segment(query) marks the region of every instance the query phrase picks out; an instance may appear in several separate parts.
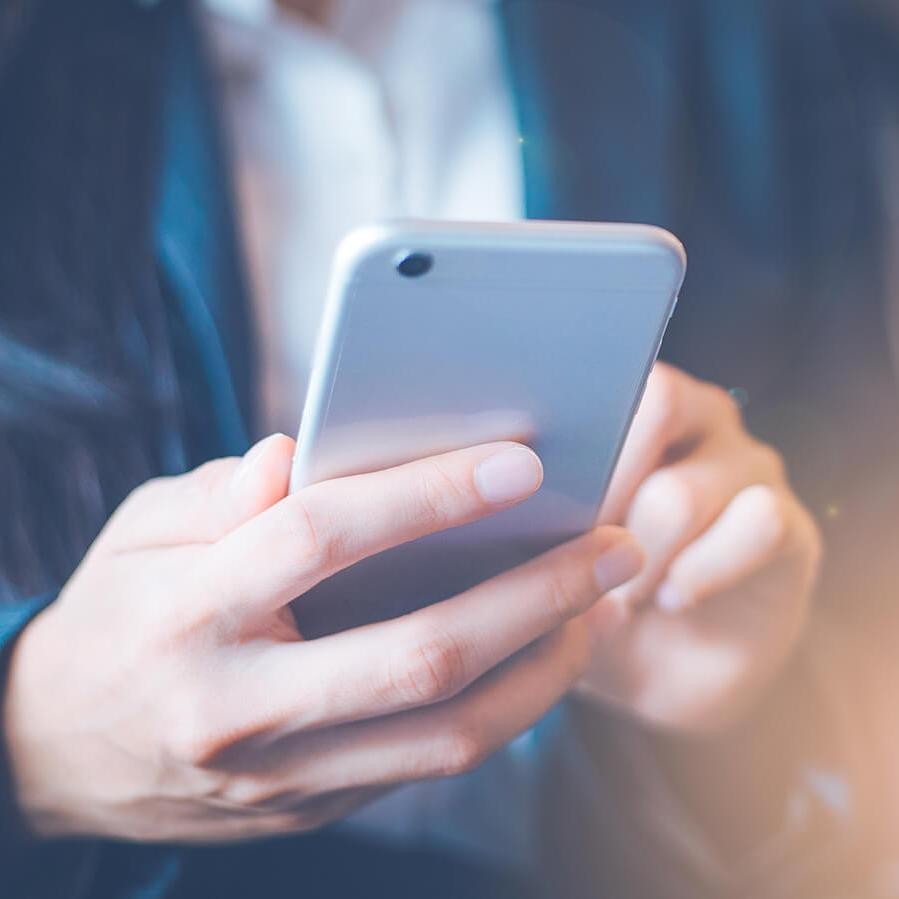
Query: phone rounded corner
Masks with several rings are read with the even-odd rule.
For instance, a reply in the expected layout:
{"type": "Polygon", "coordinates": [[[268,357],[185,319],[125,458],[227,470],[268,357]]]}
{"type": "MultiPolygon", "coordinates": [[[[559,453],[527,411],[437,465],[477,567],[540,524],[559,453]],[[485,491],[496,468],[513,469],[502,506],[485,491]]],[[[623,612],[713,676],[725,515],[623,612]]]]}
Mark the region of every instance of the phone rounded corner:
{"type": "Polygon", "coordinates": [[[336,270],[346,275],[355,270],[361,261],[380,252],[389,252],[402,242],[404,234],[409,230],[409,223],[395,220],[383,220],[359,226],[347,233],[337,246],[334,265],[336,270]]]}
{"type": "Polygon", "coordinates": [[[386,229],[382,224],[376,223],[361,226],[350,230],[338,243],[334,256],[332,274],[348,273],[353,270],[359,259],[363,258],[371,252],[372,248],[379,246],[385,242],[386,229]]]}
{"type": "Polygon", "coordinates": [[[661,252],[671,259],[676,282],[676,291],[681,287],[686,275],[688,260],[687,251],[682,241],[670,231],[660,226],[648,226],[654,242],[661,252]]]}

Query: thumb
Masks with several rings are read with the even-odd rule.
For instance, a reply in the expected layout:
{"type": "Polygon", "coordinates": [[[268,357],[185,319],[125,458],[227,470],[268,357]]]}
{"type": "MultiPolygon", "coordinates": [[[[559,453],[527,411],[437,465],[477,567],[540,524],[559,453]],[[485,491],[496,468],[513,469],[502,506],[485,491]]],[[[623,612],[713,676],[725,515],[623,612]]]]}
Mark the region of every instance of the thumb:
{"type": "Polygon", "coordinates": [[[230,516],[228,531],[252,518],[287,496],[292,461],[295,450],[295,441],[283,434],[275,433],[255,444],[237,463],[230,473],[226,492],[230,498],[227,511],[230,516]]]}
{"type": "Polygon", "coordinates": [[[285,497],[287,493],[291,464],[296,442],[282,434],[274,434],[257,443],[242,457],[213,460],[183,475],[149,481],[131,494],[109,522],[102,538],[104,544],[118,551],[156,546],[214,542],[285,497]]]}

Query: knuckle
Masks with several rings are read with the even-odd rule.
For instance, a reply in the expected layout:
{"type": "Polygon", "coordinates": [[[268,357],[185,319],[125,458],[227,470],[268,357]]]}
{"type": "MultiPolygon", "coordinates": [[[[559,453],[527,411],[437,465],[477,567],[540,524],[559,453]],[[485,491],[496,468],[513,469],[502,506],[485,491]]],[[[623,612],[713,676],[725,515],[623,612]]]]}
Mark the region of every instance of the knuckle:
{"type": "Polygon", "coordinates": [[[418,492],[425,520],[438,526],[449,522],[452,518],[453,509],[464,505],[463,491],[447,470],[437,460],[429,460],[423,465],[418,488],[418,492]]]}
{"type": "Polygon", "coordinates": [[[755,525],[757,537],[770,551],[776,552],[785,548],[789,538],[789,515],[785,499],[774,490],[766,485],[757,485],[747,489],[744,493],[744,502],[749,504],[755,525]]]}
{"type": "Polygon", "coordinates": [[[701,491],[696,484],[682,473],[671,469],[661,469],[650,476],[638,492],[637,501],[638,508],[650,511],[653,519],[674,520],[685,525],[697,522],[702,516],[703,499],[701,491]]]}
{"type": "Polygon", "coordinates": [[[388,666],[386,681],[389,697],[394,703],[397,699],[403,704],[410,705],[435,703],[450,698],[462,689],[466,682],[465,653],[458,641],[447,632],[430,629],[415,634],[404,650],[392,658],[388,666]]]}
{"type": "Polygon", "coordinates": [[[219,599],[233,593],[233,585],[229,568],[220,564],[217,556],[209,556],[191,565],[180,568],[178,574],[182,582],[166,594],[165,600],[156,606],[159,626],[145,635],[154,651],[172,658],[183,657],[193,651],[202,651],[218,643],[229,635],[230,618],[219,599]]]}
{"type": "Polygon", "coordinates": [[[220,746],[209,731],[203,728],[199,721],[178,719],[170,726],[165,746],[167,758],[181,766],[200,769],[208,766],[220,750],[220,746]]]}
{"type": "Polygon", "coordinates": [[[172,761],[179,765],[198,769],[206,767],[227,748],[227,740],[213,719],[208,703],[202,700],[198,692],[182,686],[179,700],[170,708],[166,720],[164,746],[166,756],[172,761]]]}
{"type": "Polygon", "coordinates": [[[479,733],[469,727],[457,726],[442,737],[437,754],[435,774],[439,777],[453,777],[468,773],[479,767],[490,754],[489,747],[479,733]]]}
{"type": "Polygon", "coordinates": [[[311,567],[329,569],[333,564],[339,552],[339,542],[335,536],[324,528],[314,510],[315,506],[310,495],[299,492],[290,498],[285,505],[286,529],[291,546],[298,552],[299,557],[311,567]]]}

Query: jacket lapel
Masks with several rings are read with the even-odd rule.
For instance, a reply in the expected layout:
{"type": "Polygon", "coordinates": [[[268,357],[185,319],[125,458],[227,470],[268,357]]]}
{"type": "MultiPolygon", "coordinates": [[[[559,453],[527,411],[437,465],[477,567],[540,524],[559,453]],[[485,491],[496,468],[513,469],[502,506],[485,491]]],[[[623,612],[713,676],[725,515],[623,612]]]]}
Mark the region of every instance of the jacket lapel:
{"type": "MultiPolygon", "coordinates": [[[[675,49],[676,4],[654,2],[638,14],[615,13],[616,3],[575,3],[557,0],[504,0],[501,6],[508,60],[521,126],[528,217],[535,218],[648,222],[673,227],[676,223],[671,186],[676,160],[671,147],[677,135],[678,86],[670,77],[675,49]]],[[[647,5],[637,0],[626,7],[647,5]]]]}
{"type": "MultiPolygon", "coordinates": [[[[752,401],[749,413],[763,434],[796,412],[783,402],[784,384],[795,383],[801,369],[821,374],[806,357],[810,324],[819,319],[826,295],[835,294],[831,307],[857,317],[858,308],[845,303],[847,294],[879,302],[883,293],[866,282],[853,292],[828,286],[845,283],[846,271],[870,272],[868,226],[850,242],[831,222],[877,222],[870,178],[856,173],[848,163],[868,158],[863,147],[847,148],[846,114],[821,121],[821,84],[834,77],[819,34],[809,48],[804,43],[823,20],[817,6],[690,0],[499,0],[507,57],[521,127],[528,215],[541,218],[642,221],[669,227],[685,241],[691,259],[685,295],[665,341],[667,359],[717,383],[745,389],[752,401]],[[829,171],[849,172],[844,190],[833,188],[840,180],[820,175],[825,161],[829,171]],[[818,168],[795,164],[814,157],[818,168]],[[771,71],[789,75],[771,83],[771,71]]],[[[196,25],[187,18],[179,34],[168,93],[169,109],[164,178],[157,233],[160,256],[205,375],[213,413],[225,452],[241,452],[253,430],[254,365],[248,303],[234,231],[233,212],[214,94],[202,61],[196,25]]],[[[871,308],[865,319],[883,327],[871,308]]]]}
{"type": "Polygon", "coordinates": [[[205,379],[222,453],[241,454],[253,433],[254,357],[249,302],[235,228],[234,208],[223,141],[217,118],[217,104],[206,69],[197,25],[186,13],[177,29],[168,88],[162,184],[156,232],[159,257],[182,320],[189,333],[205,379]]]}
{"type": "Polygon", "coordinates": [[[503,0],[501,6],[509,69],[516,95],[522,136],[528,216],[541,218],[650,223],[668,228],[684,240],[691,260],[683,299],[666,337],[664,357],[700,375],[759,397],[781,384],[796,344],[797,298],[791,294],[795,282],[788,263],[787,217],[776,213],[787,207],[775,147],[767,140],[776,124],[766,106],[757,109],[758,120],[741,126],[734,115],[746,107],[731,89],[765,96],[755,73],[740,66],[739,54],[758,60],[771,50],[764,43],[747,48],[747,42],[768,40],[758,4],[734,3],[718,14],[713,3],[672,3],[668,0],[503,0]],[[724,35],[723,59],[705,59],[710,43],[702,36],[711,28],[724,35]],[[774,334],[765,347],[765,366],[759,366],[759,349],[752,339],[774,334]],[[757,208],[776,211],[762,221],[756,214],[757,208]],[[709,95],[714,87],[725,93],[709,95]]]}

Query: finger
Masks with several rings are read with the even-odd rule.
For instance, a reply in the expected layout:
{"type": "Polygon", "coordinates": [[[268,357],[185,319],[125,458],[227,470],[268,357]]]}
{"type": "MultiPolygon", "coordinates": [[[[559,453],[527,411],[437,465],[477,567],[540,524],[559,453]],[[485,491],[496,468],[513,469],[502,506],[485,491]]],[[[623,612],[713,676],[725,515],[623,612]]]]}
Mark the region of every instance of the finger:
{"type": "Polygon", "coordinates": [[[422,460],[377,473],[354,476],[313,485],[286,498],[223,539],[209,556],[207,573],[215,579],[217,605],[251,613],[264,612],[283,606],[328,576],[368,556],[437,531],[459,526],[509,507],[531,496],[540,486],[543,470],[535,453],[519,444],[501,443],[466,449],[422,460]]]}
{"type": "Polygon", "coordinates": [[[535,432],[535,425],[531,417],[521,412],[498,409],[473,414],[419,416],[393,420],[362,421],[330,428],[320,452],[323,468],[317,465],[314,480],[318,481],[390,468],[412,461],[466,447],[499,442],[529,443],[535,432]]]}
{"type": "Polygon", "coordinates": [[[648,478],[637,492],[627,517],[627,526],[646,552],[646,565],[638,577],[614,593],[614,599],[630,606],[646,601],[654,594],[676,556],[711,525],[740,491],[753,484],[770,482],[778,477],[779,461],[773,451],[747,439],[732,442],[727,439],[709,441],[696,449],[687,459],[657,471],[648,478]]]}
{"type": "Polygon", "coordinates": [[[248,703],[265,720],[290,720],[294,728],[322,727],[357,719],[378,716],[447,700],[524,647],[589,609],[603,593],[635,576],[642,563],[642,552],[628,533],[614,528],[604,528],[585,536],[449,600],[399,618],[301,644],[277,645],[264,649],[254,677],[262,692],[248,703]],[[307,671],[324,672],[310,684],[307,671]]]}
{"type": "Polygon", "coordinates": [[[658,362],[647,381],[647,387],[625,444],[600,513],[600,523],[619,524],[624,522],[628,508],[640,486],[657,469],[674,461],[678,454],[693,447],[721,429],[737,429],[740,419],[738,409],[726,392],[710,384],[696,380],[677,369],[658,362]]]}
{"type": "Polygon", "coordinates": [[[214,542],[285,496],[295,442],[282,434],[274,434],[257,443],[242,457],[213,460],[183,475],[154,479],[134,491],[113,518],[116,527],[109,527],[110,541],[116,550],[134,547],[214,542]]]}
{"type": "Polygon", "coordinates": [[[490,755],[540,720],[577,682],[586,668],[590,646],[588,632],[580,620],[575,620],[536,643],[450,701],[396,715],[288,738],[281,748],[281,757],[276,763],[286,778],[297,780],[297,758],[303,758],[303,780],[326,790],[341,787],[384,785],[463,774],[482,764],[490,755]]]}
{"type": "Polygon", "coordinates": [[[661,608],[674,612],[692,608],[712,597],[734,588],[774,564],[790,557],[801,571],[811,575],[815,568],[819,550],[816,530],[807,513],[790,497],[762,484],[747,488],[737,495],[713,526],[683,551],[673,563],[665,581],[658,590],[656,600],[661,608]]]}

